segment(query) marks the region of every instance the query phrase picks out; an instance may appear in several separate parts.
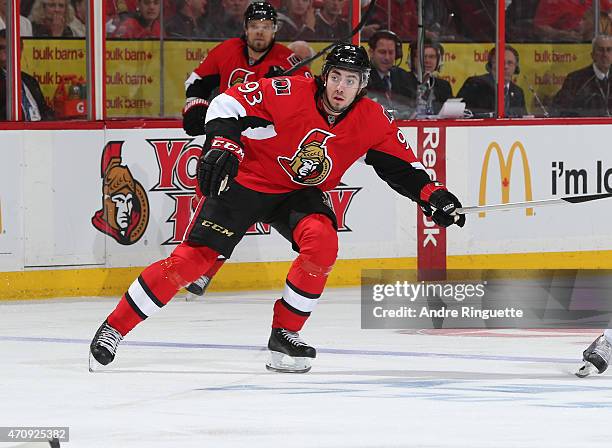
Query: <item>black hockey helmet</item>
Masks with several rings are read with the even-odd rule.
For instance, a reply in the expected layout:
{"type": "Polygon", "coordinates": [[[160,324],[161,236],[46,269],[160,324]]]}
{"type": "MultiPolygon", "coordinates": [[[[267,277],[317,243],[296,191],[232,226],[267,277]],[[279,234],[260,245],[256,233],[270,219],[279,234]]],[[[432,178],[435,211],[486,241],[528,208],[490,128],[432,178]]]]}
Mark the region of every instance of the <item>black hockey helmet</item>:
{"type": "Polygon", "coordinates": [[[338,44],[328,53],[322,71],[322,76],[325,80],[329,71],[333,67],[359,72],[361,75],[361,87],[365,87],[368,83],[371,66],[367,51],[363,47],[350,44],[338,44]]]}
{"type": "Polygon", "coordinates": [[[263,1],[255,1],[249,5],[244,14],[244,26],[246,27],[249,21],[254,20],[272,20],[275,26],[277,23],[277,13],[274,7],[270,3],[263,1]]]}

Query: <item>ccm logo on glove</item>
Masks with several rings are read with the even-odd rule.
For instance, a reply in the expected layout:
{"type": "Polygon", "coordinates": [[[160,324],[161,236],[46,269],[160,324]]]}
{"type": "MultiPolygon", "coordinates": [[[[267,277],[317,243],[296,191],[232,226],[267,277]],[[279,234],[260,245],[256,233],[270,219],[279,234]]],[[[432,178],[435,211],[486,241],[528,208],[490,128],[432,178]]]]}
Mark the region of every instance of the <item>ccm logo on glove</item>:
{"type": "Polygon", "coordinates": [[[215,137],[211,143],[211,149],[218,149],[225,150],[230,152],[236,156],[241,163],[244,156],[244,151],[242,147],[234,142],[228,139],[221,137],[215,137]]]}

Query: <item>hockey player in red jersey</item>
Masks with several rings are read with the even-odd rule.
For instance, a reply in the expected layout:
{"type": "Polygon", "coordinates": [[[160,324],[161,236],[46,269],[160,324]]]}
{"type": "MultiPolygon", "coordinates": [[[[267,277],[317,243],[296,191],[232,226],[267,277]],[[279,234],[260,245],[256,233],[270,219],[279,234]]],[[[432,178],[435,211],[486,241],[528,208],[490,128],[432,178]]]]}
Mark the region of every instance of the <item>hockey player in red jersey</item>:
{"type": "Polygon", "coordinates": [[[335,215],[325,201],[323,193],[337,186],[346,170],[362,157],[390,187],[432,212],[432,219],[440,226],[464,225],[466,218],[453,212],[462,204],[441,184],[431,180],[390,115],[378,104],[364,96],[370,70],[368,55],[363,47],[344,44],[335,47],[327,57],[320,78],[295,77],[264,79],[235,86],[212,100],[206,119],[206,146],[198,166],[198,181],[206,198],[200,202],[185,239],[169,257],[151,265],[133,282],[115,309],[101,325],[91,343],[91,359],[105,365],[113,361],[119,342],[132,328],[167,304],[180,289],[197,278],[213,264],[219,254],[229,257],[248,229],[255,222],[277,223],[286,230],[299,254],[290,267],[281,297],[274,303],[271,334],[268,342],[271,358],[267,365],[269,369],[284,372],[307,372],[317,351],[299,337],[299,332],[316,306],[337,257],[338,242],[335,215]]]}
{"type": "MultiPolygon", "coordinates": [[[[203,135],[206,113],[213,91],[218,88],[222,92],[236,84],[251,81],[256,81],[263,77],[275,76],[294,66],[300,59],[288,48],[274,41],[277,24],[277,13],[273,6],[262,0],[250,4],[245,12],[244,19],[244,37],[227,40],[214,48],[189,77],[186,82],[186,102],[183,112],[183,127],[187,134],[192,136],[203,135]]],[[[195,295],[203,295],[211,279],[225,261],[222,257],[203,276],[186,288],[195,295]]],[[[311,75],[305,66],[297,70],[296,74],[311,75]]]]}

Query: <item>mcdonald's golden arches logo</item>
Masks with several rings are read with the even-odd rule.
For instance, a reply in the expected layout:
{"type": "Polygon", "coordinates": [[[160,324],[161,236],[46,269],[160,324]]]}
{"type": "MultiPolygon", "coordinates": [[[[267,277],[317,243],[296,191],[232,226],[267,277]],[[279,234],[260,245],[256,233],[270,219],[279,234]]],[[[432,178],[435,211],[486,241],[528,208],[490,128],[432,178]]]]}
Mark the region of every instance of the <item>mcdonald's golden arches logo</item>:
{"type": "MultiPolygon", "coordinates": [[[[532,189],[531,174],[527,154],[523,145],[520,141],[515,141],[510,148],[507,158],[504,157],[503,152],[499,144],[495,141],[490,143],[485,153],[481,172],[479,198],[479,205],[486,205],[486,199],[487,183],[489,164],[489,160],[493,151],[497,157],[499,165],[501,188],[501,203],[509,203],[510,197],[510,187],[512,170],[514,155],[518,148],[523,165],[525,200],[528,201],[532,200],[532,189]]],[[[526,208],[526,216],[533,216],[533,208],[526,208]]],[[[484,217],[486,212],[480,212],[478,217],[484,217]]]]}

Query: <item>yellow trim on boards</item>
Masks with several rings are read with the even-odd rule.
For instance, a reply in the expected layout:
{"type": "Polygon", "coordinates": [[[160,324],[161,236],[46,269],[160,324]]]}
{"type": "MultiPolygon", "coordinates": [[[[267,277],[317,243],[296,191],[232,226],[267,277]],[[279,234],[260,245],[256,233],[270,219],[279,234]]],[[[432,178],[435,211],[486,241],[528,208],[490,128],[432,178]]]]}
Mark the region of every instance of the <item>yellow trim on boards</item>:
{"type": "MultiPolygon", "coordinates": [[[[120,296],[143,269],[141,266],[132,268],[101,268],[54,270],[34,270],[0,273],[0,300],[21,300],[60,297],[101,296],[120,296]]],[[[447,263],[448,269],[612,269],[612,250],[604,251],[558,252],[517,254],[496,254],[449,256],[447,263]]],[[[263,262],[261,263],[227,263],[215,278],[210,291],[216,291],[282,289],[283,282],[291,262],[263,262]]],[[[328,281],[328,287],[359,286],[362,269],[416,269],[416,258],[382,258],[380,259],[364,259],[338,260],[328,281]]]]}

